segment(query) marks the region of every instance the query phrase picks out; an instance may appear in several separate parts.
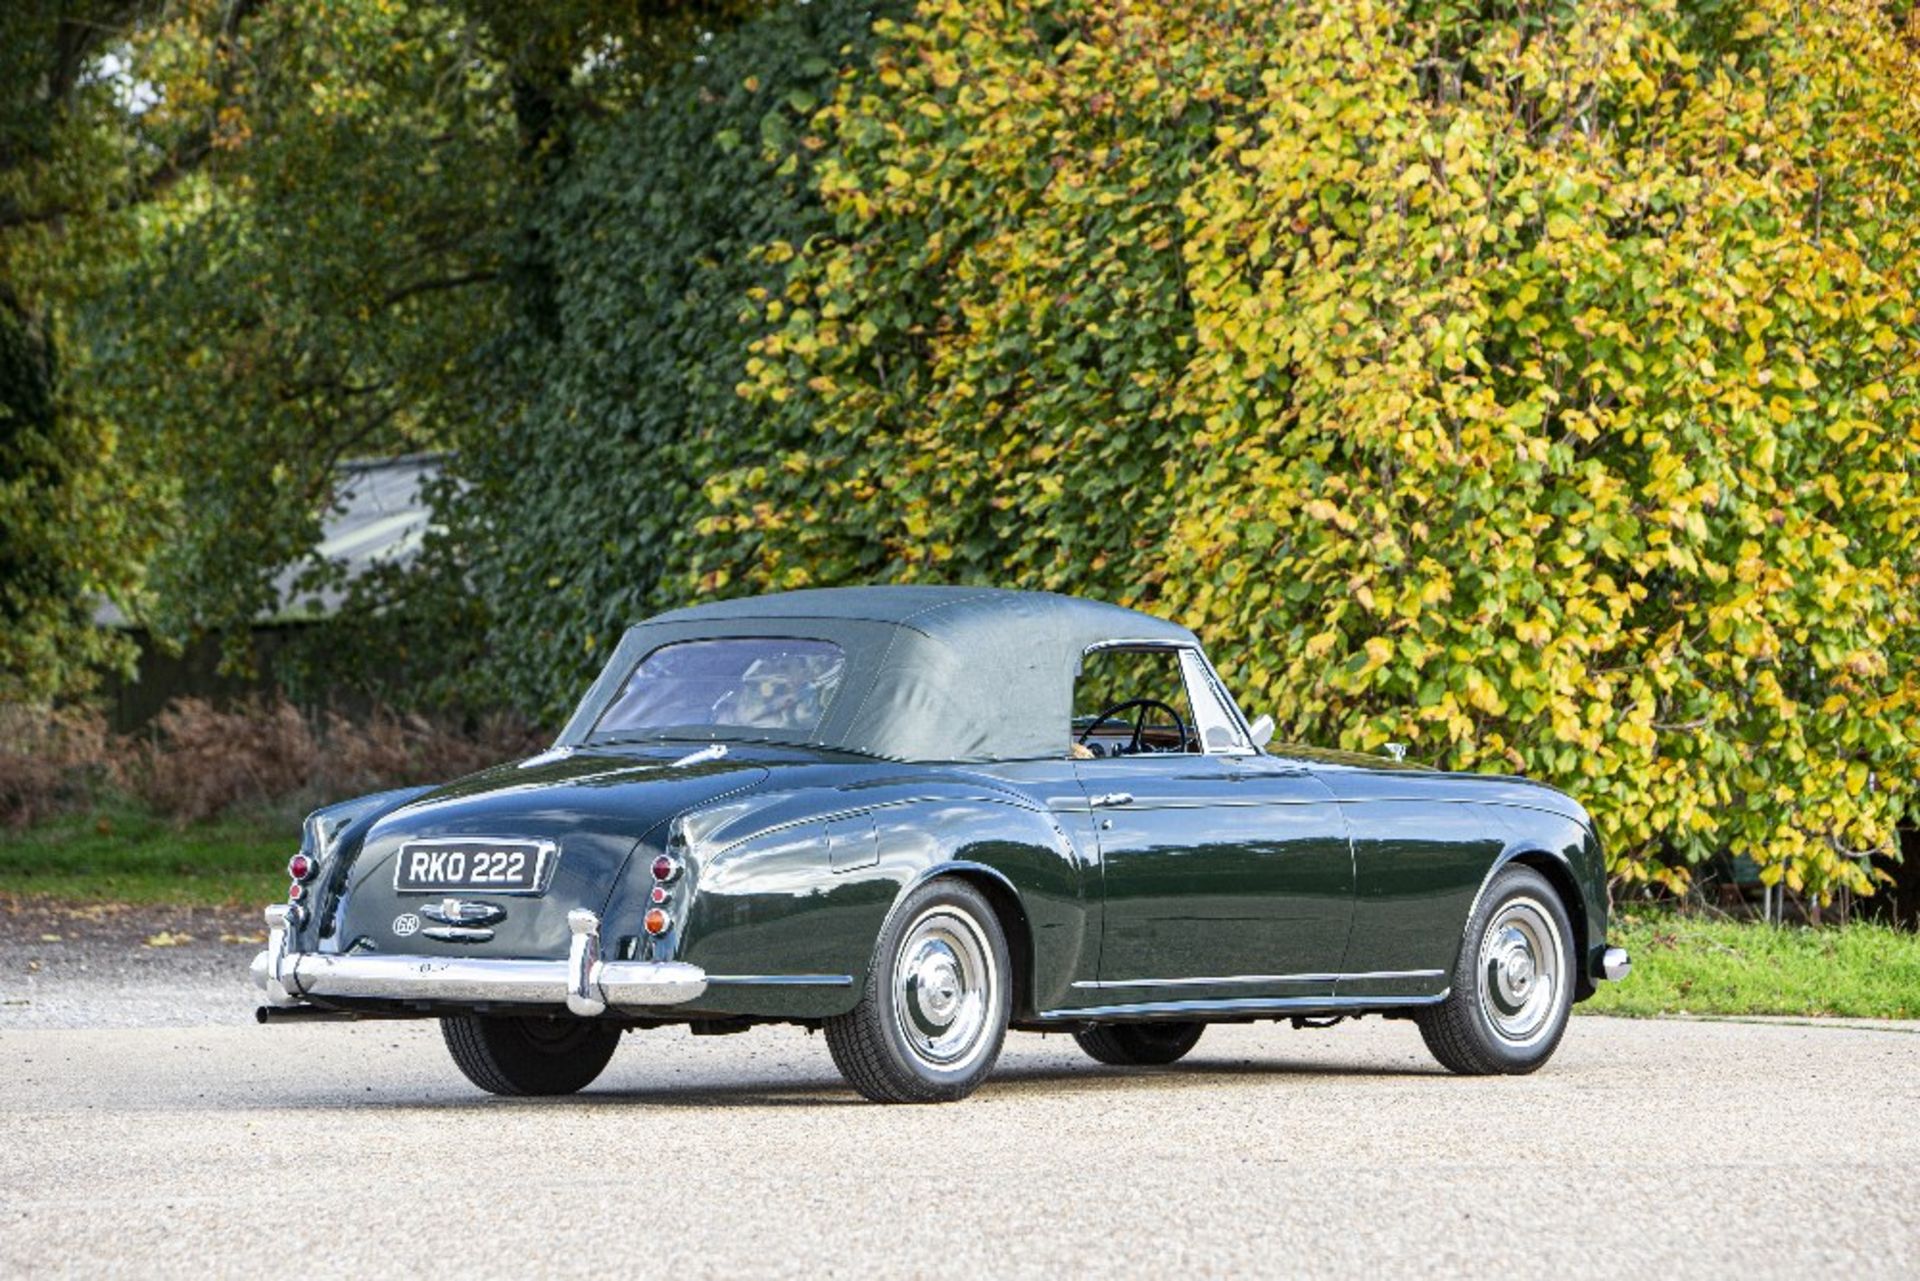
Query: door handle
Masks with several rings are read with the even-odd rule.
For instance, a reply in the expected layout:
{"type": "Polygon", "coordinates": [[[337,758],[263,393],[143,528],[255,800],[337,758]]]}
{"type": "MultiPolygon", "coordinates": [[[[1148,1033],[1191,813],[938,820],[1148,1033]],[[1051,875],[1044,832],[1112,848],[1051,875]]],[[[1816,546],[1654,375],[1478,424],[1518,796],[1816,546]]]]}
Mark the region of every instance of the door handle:
{"type": "Polygon", "coordinates": [[[1094,807],[1115,807],[1131,804],[1134,799],[1133,794],[1126,792],[1111,792],[1091,797],[1090,804],[1094,807]]]}

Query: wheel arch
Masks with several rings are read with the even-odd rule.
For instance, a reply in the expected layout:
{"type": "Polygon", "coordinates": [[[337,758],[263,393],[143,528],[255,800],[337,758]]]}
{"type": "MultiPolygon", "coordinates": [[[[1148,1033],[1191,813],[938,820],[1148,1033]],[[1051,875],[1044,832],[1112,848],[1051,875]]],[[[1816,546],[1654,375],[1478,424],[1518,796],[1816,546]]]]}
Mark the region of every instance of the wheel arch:
{"type": "Polygon", "coordinates": [[[1034,1014],[1032,982],[1034,956],[1032,926],[1017,888],[1003,872],[986,864],[963,859],[949,859],[923,869],[900,888],[879,932],[882,937],[908,898],[925,884],[938,879],[960,880],[981,893],[991,907],[1007,944],[1009,960],[1009,1012],[1014,1023],[1034,1014]]]}
{"type": "Polygon", "coordinates": [[[1594,994],[1594,984],[1585,962],[1589,949],[1591,925],[1584,896],[1572,868],[1564,856],[1527,842],[1521,842],[1505,850],[1489,869],[1475,895],[1462,928],[1461,948],[1467,947],[1467,932],[1494,880],[1509,866],[1523,866],[1540,874],[1556,892],[1573,932],[1572,944],[1575,975],[1574,999],[1581,1002],[1594,994]]]}

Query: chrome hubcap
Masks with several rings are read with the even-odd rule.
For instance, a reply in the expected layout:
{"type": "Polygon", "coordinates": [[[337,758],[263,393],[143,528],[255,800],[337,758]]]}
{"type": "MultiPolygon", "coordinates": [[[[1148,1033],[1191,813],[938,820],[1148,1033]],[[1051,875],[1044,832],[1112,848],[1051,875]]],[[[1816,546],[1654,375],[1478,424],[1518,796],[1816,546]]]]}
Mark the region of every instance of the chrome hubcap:
{"type": "Polygon", "coordinates": [[[894,1008],[907,1048],[923,1062],[946,1071],[962,1067],[985,1047],[996,986],[992,958],[978,923],[960,909],[940,906],[923,913],[905,934],[895,961],[894,1008]]]}
{"type": "Polygon", "coordinates": [[[1504,905],[1489,923],[1479,948],[1480,1006],[1494,1032],[1508,1043],[1525,1046],[1550,1032],[1560,999],[1563,947],[1559,929],[1551,914],[1534,899],[1521,898],[1504,905]]]}

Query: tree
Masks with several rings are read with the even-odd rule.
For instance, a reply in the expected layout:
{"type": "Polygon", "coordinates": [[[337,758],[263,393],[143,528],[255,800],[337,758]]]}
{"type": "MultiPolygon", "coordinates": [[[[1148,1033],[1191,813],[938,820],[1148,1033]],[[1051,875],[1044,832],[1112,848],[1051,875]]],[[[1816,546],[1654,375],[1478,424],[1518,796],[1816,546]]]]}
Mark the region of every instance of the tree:
{"type": "Polygon", "coordinates": [[[124,210],[137,192],[157,182],[164,167],[143,166],[143,142],[123,126],[122,84],[100,65],[101,52],[153,6],[122,0],[27,0],[0,11],[0,701],[44,701],[88,689],[101,667],[128,662],[128,646],[92,625],[92,610],[99,597],[131,597],[154,532],[155,493],[133,470],[121,431],[90,412],[84,400],[85,362],[64,324],[67,307],[93,283],[100,262],[123,245],[124,210]]]}
{"type": "MultiPolygon", "coordinates": [[[[138,204],[131,242],[107,258],[70,310],[89,353],[95,411],[135,439],[139,468],[167,498],[167,538],[154,550],[134,612],[166,641],[220,633],[235,665],[248,661],[249,623],[274,607],[280,571],[298,565],[297,591],[332,585],[335,569],[310,554],[346,457],[460,448],[517,420],[545,341],[550,272],[536,222],[583,122],[618,107],[711,27],[753,6],[679,0],[585,0],[535,7],[478,0],[425,3],[355,0],[293,6],[178,0],[135,11],[110,51],[140,104],[120,103],[121,123],[162,159],[130,177],[124,203],[138,204]]],[[[357,614],[399,613],[435,585],[444,589],[419,614],[459,624],[431,639],[469,653],[479,631],[457,554],[436,559],[433,577],[383,575],[359,584],[357,614]]],[[[406,627],[373,630],[398,645],[406,627]]]]}

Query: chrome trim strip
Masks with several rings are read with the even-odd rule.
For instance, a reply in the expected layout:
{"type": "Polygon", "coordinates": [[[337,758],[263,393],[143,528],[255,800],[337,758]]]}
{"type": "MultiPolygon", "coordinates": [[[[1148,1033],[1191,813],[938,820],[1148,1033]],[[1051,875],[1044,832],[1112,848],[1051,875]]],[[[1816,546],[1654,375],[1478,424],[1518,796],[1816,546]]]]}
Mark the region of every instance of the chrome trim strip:
{"type": "Polygon", "coordinates": [[[495,931],[487,927],[455,926],[435,925],[423,929],[419,932],[425,937],[443,942],[466,943],[478,943],[491,941],[495,936],[495,931]]]}
{"type": "Polygon", "coordinates": [[[1050,1010],[1039,1015],[1039,1020],[1054,1022],[1208,1014],[1318,1012],[1362,1011],[1427,1006],[1445,1001],[1448,992],[1427,996],[1372,996],[1253,998],[1152,1002],[1050,1010]]]}
{"type": "Polygon", "coordinates": [[[745,986],[749,985],[851,987],[854,981],[852,975],[838,974],[794,974],[790,975],[723,975],[708,976],[706,981],[709,987],[718,986],[745,986]]]}
{"type": "Polygon", "coordinates": [[[1099,981],[1089,980],[1075,981],[1071,986],[1077,989],[1100,989],[1242,985],[1277,983],[1318,983],[1423,979],[1443,977],[1446,971],[1433,969],[1429,970],[1310,974],[1221,976],[1168,979],[1150,978],[1099,981]]]}
{"type": "Polygon", "coordinates": [[[683,768],[726,758],[729,750],[726,744],[716,742],[703,747],[670,762],[668,768],[683,768]]]}

